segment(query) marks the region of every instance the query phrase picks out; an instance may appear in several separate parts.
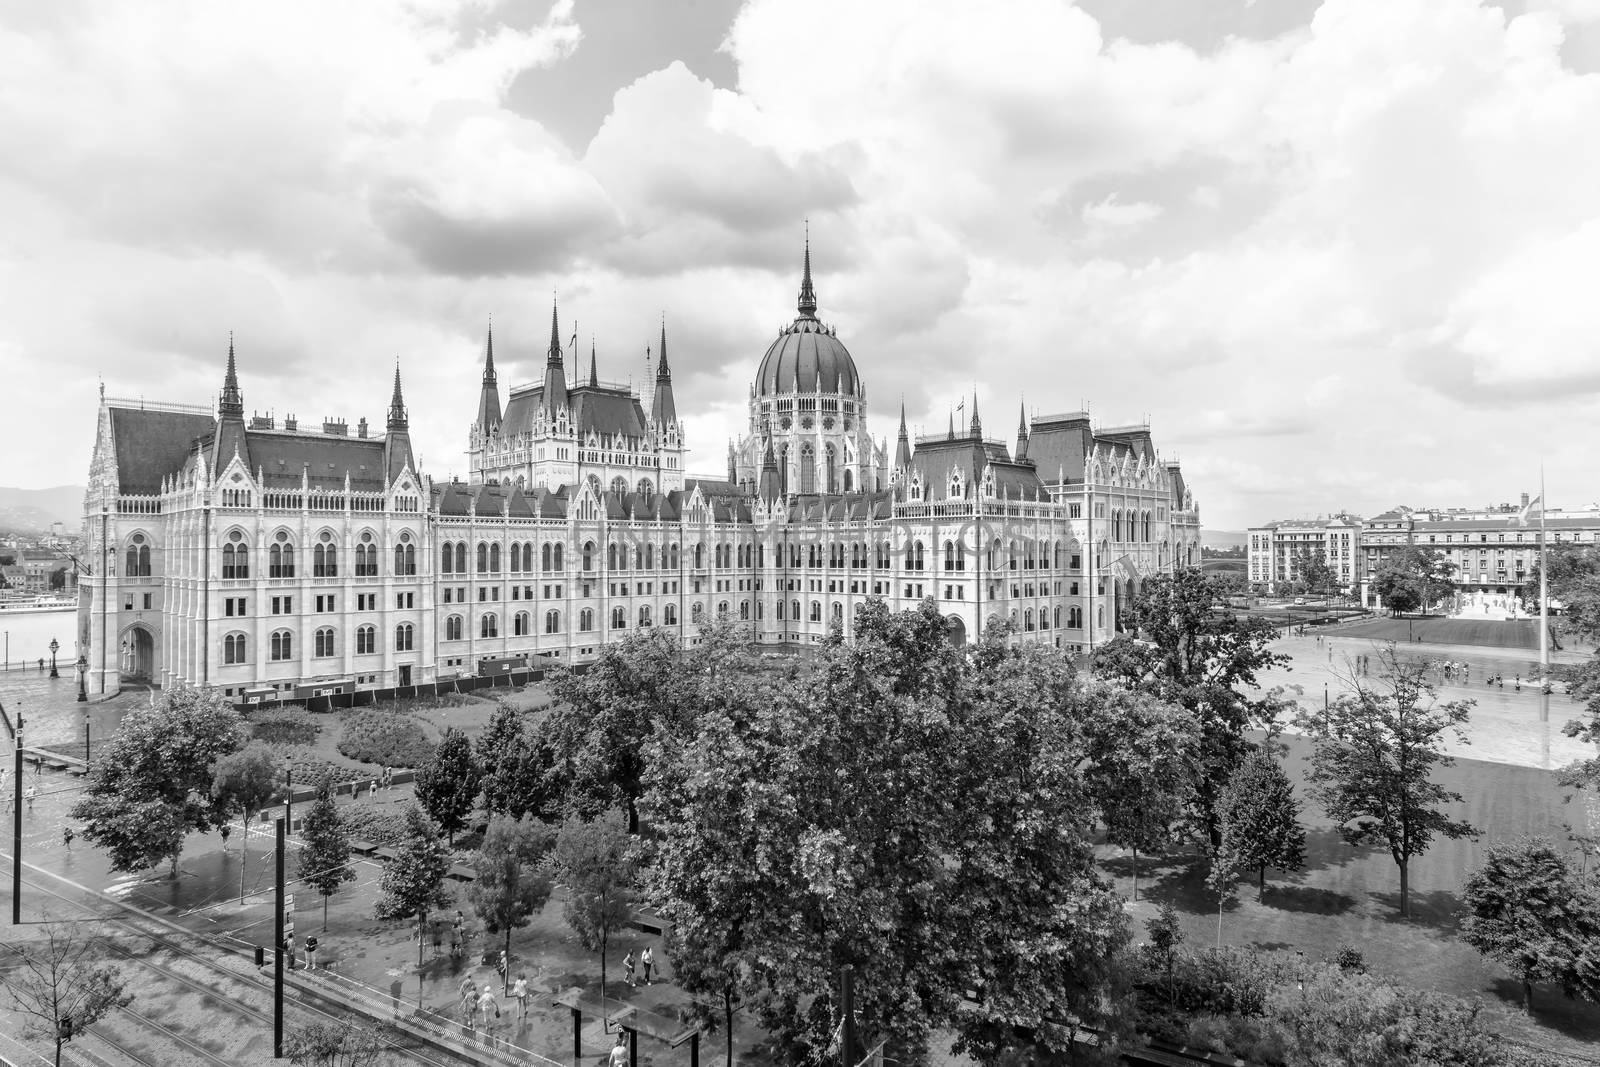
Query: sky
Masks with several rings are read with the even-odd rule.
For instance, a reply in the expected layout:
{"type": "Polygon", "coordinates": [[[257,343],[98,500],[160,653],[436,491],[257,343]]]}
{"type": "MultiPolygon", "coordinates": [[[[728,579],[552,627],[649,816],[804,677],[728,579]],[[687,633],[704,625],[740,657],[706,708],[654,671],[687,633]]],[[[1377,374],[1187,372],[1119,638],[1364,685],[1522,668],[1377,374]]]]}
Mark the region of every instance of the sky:
{"type": "Polygon", "coordinates": [[[1600,0],[1150,0],[1013,0],[997,5],[941,0],[281,0],[268,4],[0,0],[0,484],[33,488],[86,481],[100,382],[110,396],[212,404],[233,333],[247,411],[383,423],[394,367],[401,367],[420,464],[436,479],[462,475],[490,319],[502,386],[542,377],[553,298],[583,368],[593,346],[603,379],[636,380],[665,317],[676,397],[698,473],[722,474],[728,436],[746,431],[749,381],[778,328],[792,319],[808,224],[821,315],[849,348],[865,381],[873,431],[892,442],[902,399],[914,429],[942,430],[955,403],[974,394],[989,434],[1011,437],[1020,417],[1086,408],[1102,426],[1148,421],[1163,457],[1180,460],[1208,528],[1236,529],[1278,518],[1513,501],[1545,472],[1554,506],[1600,499],[1591,457],[1600,405],[1600,0]]]}

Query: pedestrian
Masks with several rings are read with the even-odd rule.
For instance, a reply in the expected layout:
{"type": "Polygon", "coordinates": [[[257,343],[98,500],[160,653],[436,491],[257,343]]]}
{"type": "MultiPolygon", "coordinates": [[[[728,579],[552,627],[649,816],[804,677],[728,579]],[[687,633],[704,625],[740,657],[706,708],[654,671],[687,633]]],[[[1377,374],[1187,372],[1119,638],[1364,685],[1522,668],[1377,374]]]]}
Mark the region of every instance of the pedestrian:
{"type": "Polygon", "coordinates": [[[482,1017],[486,1029],[491,1008],[496,1019],[500,1018],[501,1010],[491,984],[486,982],[483,986],[477,1001],[477,1006],[482,1017]]]}
{"type": "Polygon", "coordinates": [[[43,670],[44,662],[42,657],[38,661],[38,669],[41,674],[43,670]]]}
{"type": "Polygon", "coordinates": [[[63,840],[66,851],[70,852],[75,833],[71,826],[67,826],[63,828],[63,840]]]}
{"type": "Polygon", "coordinates": [[[651,947],[647,945],[643,950],[640,957],[640,964],[644,982],[648,987],[652,982],[653,954],[651,947]]]}
{"type": "Polygon", "coordinates": [[[306,961],[306,968],[308,972],[314,971],[316,960],[316,954],[318,946],[318,938],[313,934],[306,937],[304,946],[306,961]]]}
{"type": "Polygon", "coordinates": [[[528,984],[524,972],[519,974],[511,989],[511,996],[516,1000],[518,1020],[526,1019],[527,1008],[528,984]]]}
{"type": "Polygon", "coordinates": [[[622,964],[623,966],[627,983],[630,988],[635,987],[635,957],[631,947],[625,956],[622,964]]]}
{"type": "Polygon", "coordinates": [[[374,798],[377,790],[378,783],[376,778],[374,778],[369,781],[368,790],[368,795],[369,799],[374,798]]]}
{"type": "Polygon", "coordinates": [[[467,975],[463,977],[459,990],[459,998],[465,1025],[469,1028],[473,1027],[476,1015],[477,999],[477,993],[476,986],[471,976],[467,975]]]}
{"type": "Polygon", "coordinates": [[[33,809],[33,804],[37,791],[36,787],[30,784],[25,792],[25,797],[28,810],[31,813],[33,809]]]}
{"type": "Polygon", "coordinates": [[[283,939],[283,949],[287,962],[287,966],[290,971],[294,970],[296,949],[294,936],[290,934],[283,939]]]}
{"type": "Polygon", "coordinates": [[[609,1062],[608,1067],[629,1067],[629,1059],[628,1050],[625,1043],[626,1039],[626,1032],[618,1032],[617,1040],[609,1055],[609,1062]]]}

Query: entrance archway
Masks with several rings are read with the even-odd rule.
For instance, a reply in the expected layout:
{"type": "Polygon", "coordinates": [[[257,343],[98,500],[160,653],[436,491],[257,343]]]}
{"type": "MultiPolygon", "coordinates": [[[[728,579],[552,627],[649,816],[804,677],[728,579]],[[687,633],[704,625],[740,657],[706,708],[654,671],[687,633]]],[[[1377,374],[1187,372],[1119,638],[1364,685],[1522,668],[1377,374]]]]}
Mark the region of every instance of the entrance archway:
{"type": "Polygon", "coordinates": [[[126,631],[121,642],[120,674],[125,678],[149,682],[153,678],[155,667],[155,643],[152,634],[144,626],[136,625],[126,631]]]}
{"type": "Polygon", "coordinates": [[[963,619],[953,615],[946,618],[946,631],[947,639],[951,645],[958,648],[964,646],[967,641],[967,632],[963,619]]]}

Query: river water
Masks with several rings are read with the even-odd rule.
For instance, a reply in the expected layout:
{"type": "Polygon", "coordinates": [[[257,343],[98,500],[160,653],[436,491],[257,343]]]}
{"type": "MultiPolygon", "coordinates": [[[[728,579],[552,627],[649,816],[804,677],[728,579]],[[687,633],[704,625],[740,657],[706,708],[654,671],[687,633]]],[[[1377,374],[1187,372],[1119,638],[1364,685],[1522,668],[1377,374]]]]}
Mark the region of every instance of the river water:
{"type": "Polygon", "coordinates": [[[11,610],[0,612],[0,656],[7,670],[17,670],[30,665],[36,671],[39,658],[44,658],[47,668],[50,659],[49,644],[53,638],[60,643],[57,658],[58,668],[75,663],[79,652],[76,646],[77,617],[75,610],[23,611],[11,610]]]}

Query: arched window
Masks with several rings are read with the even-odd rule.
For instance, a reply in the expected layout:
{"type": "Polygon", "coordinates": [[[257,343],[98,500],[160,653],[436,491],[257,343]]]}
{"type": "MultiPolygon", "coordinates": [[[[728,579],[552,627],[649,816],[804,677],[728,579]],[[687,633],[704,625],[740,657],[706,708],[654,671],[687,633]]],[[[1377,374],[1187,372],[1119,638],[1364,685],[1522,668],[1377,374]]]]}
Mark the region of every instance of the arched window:
{"type": "Polygon", "coordinates": [[[671,569],[679,569],[681,565],[681,555],[679,543],[674,542],[669,545],[669,559],[667,566],[671,569]]]}
{"type": "Polygon", "coordinates": [[[415,546],[408,544],[396,544],[394,551],[395,567],[396,576],[414,575],[416,571],[415,560],[415,546]]]}
{"type": "Polygon", "coordinates": [[[847,466],[843,472],[843,492],[849,493],[853,491],[853,479],[852,472],[847,466]]]}
{"type": "Polygon", "coordinates": [[[702,603],[696,602],[690,606],[691,623],[697,625],[702,623],[704,613],[702,603]]]}
{"type": "Polygon", "coordinates": [[[314,656],[320,658],[335,656],[334,629],[324,627],[316,630],[314,634],[314,656]]]}
{"type": "Polygon", "coordinates": [[[675,626],[678,622],[676,605],[668,604],[663,607],[663,625],[670,626],[675,626]]]}
{"type": "Polygon", "coordinates": [[[397,625],[395,633],[395,651],[412,651],[414,644],[414,626],[408,622],[397,625]]]}
{"type": "Polygon", "coordinates": [[[336,550],[333,545],[325,543],[317,543],[313,549],[313,577],[329,577],[337,575],[337,561],[336,550]]]}
{"type": "Polygon", "coordinates": [[[843,613],[843,603],[836,601],[832,605],[832,617],[834,622],[842,623],[843,613]]]}
{"type": "Polygon", "coordinates": [[[242,633],[233,633],[225,636],[224,641],[224,664],[242,664],[246,662],[246,636],[242,633]]]}
{"type": "Polygon", "coordinates": [[[822,618],[822,607],[821,602],[813,600],[810,604],[810,621],[815,622],[820,622],[822,618]]]}
{"type": "Polygon", "coordinates": [[[463,622],[461,615],[449,615],[445,623],[445,640],[450,641],[462,640],[463,622]]]}
{"type": "Polygon", "coordinates": [[[649,605],[640,605],[638,612],[638,625],[641,627],[647,627],[652,625],[652,613],[649,605]]]}
{"type": "Polygon", "coordinates": [[[276,536],[276,540],[269,550],[269,578],[294,578],[294,549],[287,539],[287,534],[281,531],[276,536]]]}
{"type": "Polygon", "coordinates": [[[489,572],[497,574],[501,572],[501,546],[497,543],[489,545],[489,572]]]}
{"type": "Polygon", "coordinates": [[[647,544],[644,549],[644,570],[655,570],[655,546],[652,544],[647,544]]]}
{"type": "Polygon", "coordinates": [[[834,446],[830,443],[825,446],[824,458],[825,462],[825,483],[827,493],[832,494],[838,491],[837,485],[836,454],[834,446]]]}
{"type": "Polygon", "coordinates": [[[1034,630],[1034,608],[1027,608],[1024,612],[1024,630],[1030,632],[1034,630]]]}
{"type": "MultiPolygon", "coordinates": [[[[523,570],[530,573],[533,569],[533,546],[531,542],[523,544],[523,570]]],[[[558,544],[557,549],[557,562],[559,567],[560,555],[558,544]]]]}
{"type": "Polygon", "coordinates": [[[800,493],[805,494],[816,493],[816,459],[814,450],[809,442],[802,445],[800,459],[800,493]]]}
{"type": "Polygon", "coordinates": [[[356,654],[361,655],[376,654],[375,641],[375,627],[371,625],[359,626],[356,632],[356,639],[357,643],[356,654]]]}
{"type": "Polygon", "coordinates": [[[580,632],[591,632],[594,628],[594,614],[592,609],[586,608],[580,610],[579,625],[580,632]]]}
{"type": "Polygon", "coordinates": [[[593,541],[586,541],[583,546],[582,553],[582,567],[585,572],[593,570],[593,562],[595,547],[593,541]]]}
{"type": "Polygon", "coordinates": [[[529,636],[530,618],[528,612],[517,612],[513,618],[513,636],[529,636]]]}
{"type": "Polygon", "coordinates": [[[467,555],[467,549],[468,547],[466,542],[457,542],[455,549],[455,569],[457,573],[464,574],[468,572],[467,555]]]}
{"type": "Polygon", "coordinates": [[[725,601],[718,602],[717,611],[719,619],[727,619],[730,615],[730,607],[729,602],[725,601]]]}
{"type": "Polygon", "coordinates": [[[613,543],[607,545],[607,569],[616,570],[617,560],[617,546],[613,543]]]}
{"type": "Polygon", "coordinates": [[[703,542],[699,542],[694,546],[693,555],[693,568],[697,570],[704,568],[704,552],[705,546],[703,542]]]}
{"type": "Polygon", "coordinates": [[[750,601],[744,600],[740,602],[740,620],[749,620],[750,616],[750,601]]]}
{"type": "MultiPolygon", "coordinates": [[[[226,579],[245,579],[249,577],[249,547],[242,543],[234,543],[225,546],[223,552],[223,568],[222,577],[226,579]]],[[[241,539],[242,535],[237,531],[233,531],[230,538],[241,539]]]]}
{"type": "Polygon", "coordinates": [[[291,631],[285,630],[279,630],[272,633],[270,639],[270,658],[274,661],[284,661],[293,658],[293,636],[291,631]]]}
{"type": "Polygon", "coordinates": [[[643,546],[635,546],[633,553],[635,570],[645,569],[645,558],[643,546]]]}
{"type": "Polygon", "coordinates": [[[487,573],[488,569],[488,545],[484,542],[480,542],[477,546],[476,557],[477,573],[487,573]]]}
{"type": "Polygon", "coordinates": [[[628,550],[626,545],[619,545],[617,555],[617,569],[625,572],[628,568],[628,550]]]}
{"type": "Polygon", "coordinates": [[[924,544],[919,540],[913,544],[913,556],[912,569],[919,571],[924,569],[924,544]]]}
{"type": "Polygon", "coordinates": [[[801,618],[800,602],[796,599],[791,601],[791,616],[795,621],[799,621],[801,618]]]}
{"type": "Polygon", "coordinates": [[[613,477],[611,484],[611,491],[618,496],[625,496],[628,492],[628,481],[622,476],[613,477]]]}
{"type": "Polygon", "coordinates": [[[944,570],[948,572],[955,570],[955,553],[953,541],[946,540],[944,547],[944,570]]]}
{"type": "Polygon", "coordinates": [[[781,622],[786,620],[786,606],[784,600],[778,599],[776,606],[776,619],[781,622]]]}
{"type": "MultiPolygon", "coordinates": [[[[441,547],[441,573],[448,574],[453,573],[453,560],[454,560],[452,543],[448,542],[444,542],[441,547]]],[[[358,554],[358,561],[360,557],[358,554]]]]}
{"type": "Polygon", "coordinates": [[[651,501],[653,494],[653,484],[649,478],[641,478],[637,486],[637,490],[639,495],[647,505],[651,501]]]}
{"type": "Polygon", "coordinates": [[[547,634],[557,634],[561,632],[561,625],[560,612],[556,610],[550,610],[545,613],[545,625],[544,632],[547,634]]]}
{"type": "Polygon", "coordinates": [[[150,553],[149,546],[145,542],[145,536],[141,533],[135,533],[132,537],[126,553],[125,577],[147,577],[151,575],[150,564],[150,553]]]}
{"type": "Polygon", "coordinates": [[[624,608],[620,607],[616,607],[612,609],[611,618],[611,629],[618,629],[625,628],[626,624],[626,613],[624,608]]]}
{"type": "Polygon", "coordinates": [[[1010,541],[1008,544],[1008,569],[1013,570],[1018,570],[1018,546],[1016,541],[1010,541]]]}
{"type": "Polygon", "coordinates": [[[541,569],[545,571],[552,571],[553,558],[552,545],[546,541],[541,547],[541,569]]]}
{"type": "Polygon", "coordinates": [[[498,637],[498,622],[497,615],[491,612],[482,615],[480,619],[480,638],[491,638],[498,637]]]}

